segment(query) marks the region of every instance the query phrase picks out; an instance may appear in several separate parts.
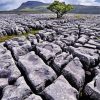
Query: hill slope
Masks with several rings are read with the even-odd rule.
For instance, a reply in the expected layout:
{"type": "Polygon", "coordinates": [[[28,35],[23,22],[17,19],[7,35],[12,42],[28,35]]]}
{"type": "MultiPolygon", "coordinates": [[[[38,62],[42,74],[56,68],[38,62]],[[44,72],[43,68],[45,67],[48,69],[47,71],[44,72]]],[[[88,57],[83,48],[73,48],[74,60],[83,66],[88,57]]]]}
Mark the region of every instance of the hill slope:
{"type": "Polygon", "coordinates": [[[49,4],[37,1],[28,1],[24,3],[22,3],[22,4],[18,9],[17,7],[16,11],[39,11],[48,10],[46,9],[49,4]]]}
{"type": "MultiPolygon", "coordinates": [[[[47,8],[47,7],[49,4],[41,2],[35,1],[30,1],[23,3],[20,7],[15,10],[16,11],[31,11],[39,13],[50,13],[50,12],[47,8]]],[[[74,10],[70,12],[73,13],[86,14],[100,14],[100,6],[91,6],[77,5],[72,5],[74,6],[74,10]]]]}
{"type": "Polygon", "coordinates": [[[100,6],[90,6],[78,5],[74,5],[74,10],[70,12],[74,13],[87,14],[100,14],[100,6]]]}

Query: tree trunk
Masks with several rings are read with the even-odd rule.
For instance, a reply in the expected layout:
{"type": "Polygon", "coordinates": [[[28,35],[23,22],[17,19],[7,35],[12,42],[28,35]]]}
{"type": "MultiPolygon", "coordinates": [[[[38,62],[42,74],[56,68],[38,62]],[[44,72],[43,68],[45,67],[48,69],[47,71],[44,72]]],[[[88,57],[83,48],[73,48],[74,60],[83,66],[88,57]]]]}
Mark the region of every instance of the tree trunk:
{"type": "Polygon", "coordinates": [[[64,14],[58,13],[57,14],[57,18],[61,18],[63,15],[64,14]]]}

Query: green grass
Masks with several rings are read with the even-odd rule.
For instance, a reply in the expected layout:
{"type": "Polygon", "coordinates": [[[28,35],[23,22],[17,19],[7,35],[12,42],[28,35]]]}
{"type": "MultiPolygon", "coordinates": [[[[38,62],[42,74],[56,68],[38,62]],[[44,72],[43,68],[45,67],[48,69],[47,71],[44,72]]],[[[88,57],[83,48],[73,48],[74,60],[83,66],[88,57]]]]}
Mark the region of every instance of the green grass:
{"type": "Polygon", "coordinates": [[[4,41],[11,39],[15,37],[19,37],[23,35],[26,36],[28,36],[28,34],[34,34],[34,35],[40,31],[36,29],[32,29],[31,31],[27,33],[23,33],[22,35],[15,35],[7,36],[9,35],[1,37],[0,38],[0,43],[2,42],[6,42],[4,41]]]}
{"type": "Polygon", "coordinates": [[[38,33],[40,31],[37,29],[32,29],[30,32],[22,34],[22,35],[27,36],[29,35],[27,34],[33,34],[34,35],[38,33]]]}
{"type": "Polygon", "coordinates": [[[78,14],[76,15],[75,16],[76,19],[81,19],[83,17],[79,14],[78,14]]]}
{"type": "Polygon", "coordinates": [[[100,40],[100,37],[96,37],[97,40],[100,40]]]}
{"type": "Polygon", "coordinates": [[[41,5],[43,6],[39,6],[31,8],[26,8],[19,10],[24,12],[25,10],[25,12],[29,12],[37,14],[40,13],[38,14],[45,13],[51,13],[51,11],[46,8],[50,5],[41,5]]]}

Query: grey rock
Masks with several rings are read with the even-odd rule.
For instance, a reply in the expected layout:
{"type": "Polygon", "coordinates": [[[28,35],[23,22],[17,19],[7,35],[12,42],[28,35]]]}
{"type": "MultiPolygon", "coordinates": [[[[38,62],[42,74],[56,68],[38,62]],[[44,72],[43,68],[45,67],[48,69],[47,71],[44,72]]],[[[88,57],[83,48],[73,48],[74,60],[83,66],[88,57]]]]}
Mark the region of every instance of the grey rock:
{"type": "Polygon", "coordinates": [[[32,94],[32,92],[24,80],[24,79],[25,78],[22,77],[18,78],[18,79],[14,85],[10,85],[6,86],[3,90],[3,96],[1,100],[23,100],[32,94]]]}
{"type": "Polygon", "coordinates": [[[42,100],[42,98],[40,96],[33,94],[31,95],[27,98],[24,100],[42,100]]]}
{"type": "Polygon", "coordinates": [[[0,54],[4,54],[6,52],[6,48],[1,45],[0,46],[0,54]]]}
{"type": "Polygon", "coordinates": [[[61,39],[62,42],[67,43],[65,44],[69,46],[74,44],[78,37],[74,35],[69,35],[68,37],[64,38],[61,39]]]}
{"type": "Polygon", "coordinates": [[[26,54],[32,50],[32,48],[31,44],[28,40],[27,41],[25,37],[15,37],[17,38],[13,38],[12,40],[6,42],[7,47],[11,50],[15,59],[18,60],[20,55],[21,56],[22,56],[26,54]]]}
{"type": "Polygon", "coordinates": [[[40,32],[39,30],[39,35],[40,35],[42,39],[50,42],[54,41],[56,32],[53,30],[41,30],[40,32]]]}
{"type": "Polygon", "coordinates": [[[78,100],[78,95],[79,97],[78,91],[70,85],[66,79],[61,75],[61,76],[57,78],[57,81],[56,79],[54,83],[53,83],[40,93],[43,94],[41,95],[46,96],[44,97],[48,100],[78,100]]]}
{"type": "Polygon", "coordinates": [[[61,48],[57,45],[53,43],[45,42],[43,42],[36,45],[36,50],[39,55],[44,59],[47,61],[51,59],[52,58],[54,58],[54,56],[62,52],[61,48]]]}
{"type": "Polygon", "coordinates": [[[76,48],[72,47],[69,47],[69,51],[75,56],[79,58],[85,66],[83,66],[87,68],[95,66],[96,64],[99,60],[99,56],[96,49],[91,49],[83,47],[76,48]]]}
{"type": "Polygon", "coordinates": [[[94,49],[96,49],[96,46],[94,45],[89,44],[85,44],[84,47],[94,49]]]}
{"type": "Polygon", "coordinates": [[[79,59],[80,58],[75,57],[77,58],[75,58],[70,62],[69,62],[63,70],[62,72],[65,77],[73,87],[74,87],[78,90],[81,90],[84,85],[85,81],[85,71],[83,70],[83,66],[79,59]]]}
{"type": "Polygon", "coordinates": [[[70,52],[65,53],[67,52],[62,52],[62,53],[56,56],[54,60],[52,65],[56,72],[59,73],[60,73],[62,69],[63,69],[65,65],[69,63],[73,58],[73,56],[68,53],[70,52]]]}
{"type": "Polygon", "coordinates": [[[31,34],[28,35],[28,40],[34,45],[35,45],[39,42],[38,41],[35,35],[31,34]]]}
{"type": "Polygon", "coordinates": [[[60,40],[55,40],[54,43],[60,46],[63,51],[66,46],[66,44],[60,40]]]}
{"type": "Polygon", "coordinates": [[[87,41],[88,43],[89,37],[85,35],[81,35],[81,36],[77,41],[78,43],[85,44],[87,41]]]}
{"type": "Polygon", "coordinates": [[[97,76],[99,73],[100,75],[100,62],[93,70],[94,75],[97,76]]]}
{"type": "Polygon", "coordinates": [[[97,49],[100,49],[100,43],[99,39],[89,39],[91,40],[87,42],[90,43],[88,44],[95,45],[97,49]]]}
{"type": "Polygon", "coordinates": [[[21,74],[19,70],[15,64],[15,63],[12,56],[11,55],[10,51],[6,50],[5,48],[3,52],[3,49],[1,54],[0,52],[0,78],[8,78],[8,81],[11,82],[16,81],[17,78],[20,77],[21,74]]]}
{"type": "Polygon", "coordinates": [[[55,77],[57,77],[55,72],[48,66],[44,63],[42,59],[41,59],[36,55],[35,54],[33,51],[23,56],[21,56],[18,62],[19,65],[22,70],[24,71],[25,75],[27,75],[27,79],[29,80],[33,87],[36,91],[37,92],[39,92],[43,90],[48,82],[48,81],[51,82],[55,79],[57,78],[55,77]]]}
{"type": "Polygon", "coordinates": [[[87,96],[91,99],[96,100],[100,100],[100,83],[99,85],[100,81],[100,74],[96,76],[91,82],[86,85],[84,91],[86,96],[87,96]]]}
{"type": "Polygon", "coordinates": [[[79,43],[75,43],[74,46],[77,47],[82,47],[83,45],[79,43]]]}
{"type": "Polygon", "coordinates": [[[0,90],[7,86],[8,84],[8,79],[6,78],[0,78],[0,90]]]}

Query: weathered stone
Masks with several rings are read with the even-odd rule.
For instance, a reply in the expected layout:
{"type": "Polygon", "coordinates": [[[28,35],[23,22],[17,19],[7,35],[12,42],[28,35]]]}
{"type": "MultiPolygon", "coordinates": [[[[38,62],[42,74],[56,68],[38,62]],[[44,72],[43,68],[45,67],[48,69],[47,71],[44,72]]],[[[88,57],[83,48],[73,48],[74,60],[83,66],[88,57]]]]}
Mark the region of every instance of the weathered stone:
{"type": "Polygon", "coordinates": [[[40,33],[39,34],[44,41],[45,41],[45,40],[50,42],[54,41],[55,36],[56,32],[52,30],[42,30],[38,32],[40,33]]]}
{"type": "Polygon", "coordinates": [[[51,59],[52,58],[54,58],[54,56],[62,52],[61,48],[57,45],[53,43],[45,42],[41,43],[40,43],[36,45],[36,50],[39,55],[45,60],[47,61],[51,59]]]}
{"type": "Polygon", "coordinates": [[[95,45],[97,49],[100,49],[100,44],[99,39],[97,40],[98,39],[94,40],[96,39],[90,39],[92,40],[88,41],[89,44],[94,45],[95,45]]]}
{"type": "Polygon", "coordinates": [[[99,74],[100,74],[100,62],[93,70],[93,72],[95,76],[99,74]]]}
{"type": "Polygon", "coordinates": [[[99,56],[97,52],[97,50],[93,49],[92,49],[81,47],[78,48],[70,47],[69,50],[72,54],[80,59],[85,66],[83,66],[87,68],[95,66],[96,64],[99,60],[99,56]]]}
{"type": "Polygon", "coordinates": [[[24,100],[42,100],[42,98],[40,96],[33,94],[31,95],[27,98],[24,100]]]}
{"type": "Polygon", "coordinates": [[[16,47],[12,48],[13,55],[16,60],[20,59],[19,58],[19,56],[22,56],[26,54],[31,51],[32,47],[31,49],[31,44],[30,46],[26,45],[18,47],[16,47]]]}
{"type": "Polygon", "coordinates": [[[75,57],[77,58],[75,58],[70,62],[69,62],[63,70],[63,72],[62,70],[63,74],[65,77],[69,82],[72,86],[79,90],[81,90],[84,85],[85,81],[85,71],[83,70],[83,66],[80,61],[79,58],[75,57]]]}
{"type": "Polygon", "coordinates": [[[65,38],[62,38],[61,41],[65,43],[65,44],[69,46],[74,44],[78,37],[74,35],[71,35],[65,38]]]}
{"type": "Polygon", "coordinates": [[[76,41],[79,43],[84,44],[88,41],[89,37],[85,35],[81,35],[81,37],[76,41]]]}
{"type": "Polygon", "coordinates": [[[73,58],[73,56],[68,53],[70,52],[65,53],[67,52],[62,52],[62,53],[56,56],[54,60],[52,65],[56,72],[59,73],[60,73],[62,69],[63,69],[65,65],[69,63],[73,58]]]}
{"type": "Polygon", "coordinates": [[[55,40],[57,41],[54,41],[54,43],[60,46],[63,51],[65,51],[66,44],[63,42],[59,40],[55,40]]]}
{"type": "Polygon", "coordinates": [[[94,49],[96,49],[96,46],[94,45],[89,44],[85,44],[84,47],[94,49]]]}
{"type": "Polygon", "coordinates": [[[78,91],[71,86],[66,79],[62,76],[60,76],[60,78],[59,76],[57,80],[54,81],[56,82],[53,83],[44,90],[43,90],[41,94],[47,99],[45,100],[78,100],[78,91]]]}
{"type": "Polygon", "coordinates": [[[32,34],[29,34],[28,36],[28,40],[34,45],[38,43],[36,36],[32,34]]]}
{"type": "Polygon", "coordinates": [[[92,81],[86,85],[84,91],[86,96],[90,98],[91,99],[96,100],[100,100],[100,83],[99,85],[100,81],[100,74],[96,76],[93,80],[94,81],[92,81]]]}
{"type": "Polygon", "coordinates": [[[23,56],[21,56],[18,62],[19,66],[24,72],[28,80],[29,80],[33,87],[36,91],[37,92],[39,92],[45,88],[46,84],[50,84],[48,83],[51,82],[55,79],[57,78],[55,77],[57,77],[55,72],[48,66],[44,63],[42,59],[40,59],[37,55],[36,56],[34,52],[31,52],[23,56]]]}
{"type": "Polygon", "coordinates": [[[33,93],[32,92],[24,80],[24,79],[25,78],[22,77],[18,78],[18,79],[14,85],[10,85],[6,86],[3,90],[3,96],[1,100],[23,100],[29,96],[31,96],[29,95],[33,93]]]}
{"type": "Polygon", "coordinates": [[[8,80],[11,84],[13,81],[17,81],[16,80],[21,74],[16,65],[15,64],[15,63],[12,56],[11,55],[10,51],[9,51],[5,49],[4,48],[4,52],[2,49],[2,52],[0,54],[0,78],[8,78],[8,80]]]}
{"type": "Polygon", "coordinates": [[[8,79],[4,78],[0,78],[0,90],[7,86],[8,84],[8,79]]]}
{"type": "Polygon", "coordinates": [[[18,38],[14,38],[11,40],[6,42],[6,46],[11,50],[15,59],[18,60],[20,55],[21,56],[22,56],[26,54],[31,51],[32,47],[30,42],[28,40],[27,41],[25,37],[16,37],[18,38]]]}
{"type": "Polygon", "coordinates": [[[77,47],[82,47],[83,45],[79,43],[75,43],[74,46],[77,47]]]}

